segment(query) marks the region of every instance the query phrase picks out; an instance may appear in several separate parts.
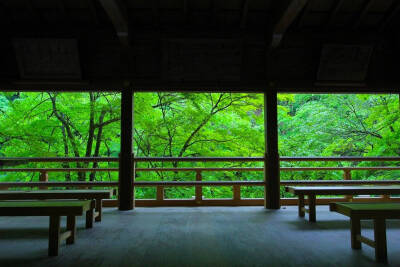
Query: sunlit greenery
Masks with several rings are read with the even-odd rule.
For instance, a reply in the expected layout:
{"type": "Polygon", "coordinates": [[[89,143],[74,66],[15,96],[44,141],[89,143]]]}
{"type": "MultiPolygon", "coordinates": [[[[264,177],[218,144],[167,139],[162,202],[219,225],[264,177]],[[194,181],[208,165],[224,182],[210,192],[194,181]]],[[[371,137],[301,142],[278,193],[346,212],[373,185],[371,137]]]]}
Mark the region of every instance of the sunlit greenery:
{"type": "MultiPolygon", "coordinates": [[[[136,93],[135,98],[135,126],[134,147],[135,155],[145,157],[155,156],[160,157],[245,157],[264,156],[264,122],[262,94],[196,93],[136,93]]],[[[120,93],[0,93],[0,157],[118,157],[120,140],[120,93]]],[[[279,156],[400,156],[400,112],[398,95],[364,95],[280,94],[278,98],[279,136],[279,156]]],[[[137,164],[141,167],[263,167],[262,163],[226,162],[216,163],[153,162],[137,164]]],[[[67,173],[50,173],[50,180],[58,181],[80,180],[103,181],[118,180],[117,172],[67,173]]],[[[263,180],[263,172],[214,172],[202,172],[203,180],[263,180]]],[[[281,172],[281,179],[302,180],[342,179],[343,172],[325,172],[321,171],[307,172],[281,172]]],[[[138,172],[136,180],[194,180],[196,174],[192,172],[138,172]]],[[[393,166],[396,162],[364,162],[360,163],[338,162],[282,162],[281,166],[393,166]]],[[[31,163],[17,167],[91,167],[117,167],[117,163],[31,163]]],[[[394,171],[352,171],[353,179],[398,179],[400,172],[394,171]]],[[[0,181],[38,181],[38,173],[0,173],[0,181]]],[[[213,198],[232,197],[232,189],[228,187],[203,187],[204,197],[213,198]]],[[[189,198],[194,196],[194,188],[166,188],[166,198],[189,198]]],[[[242,187],[242,197],[262,197],[264,193],[261,187],[242,187]]],[[[155,188],[136,188],[137,198],[155,198],[155,188]]]]}

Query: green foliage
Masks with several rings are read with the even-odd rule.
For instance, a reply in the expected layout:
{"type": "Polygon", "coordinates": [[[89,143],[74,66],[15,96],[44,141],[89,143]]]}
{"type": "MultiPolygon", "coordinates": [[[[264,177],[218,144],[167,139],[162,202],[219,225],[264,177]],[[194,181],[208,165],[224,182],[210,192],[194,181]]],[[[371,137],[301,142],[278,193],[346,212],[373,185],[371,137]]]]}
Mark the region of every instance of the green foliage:
{"type": "MultiPolygon", "coordinates": [[[[134,151],[137,156],[152,157],[238,157],[264,156],[264,133],[263,94],[200,93],[136,93],[135,98],[135,112],[134,151]]],[[[120,93],[0,93],[0,157],[79,157],[90,156],[117,157],[120,149],[120,93]]],[[[398,95],[335,95],[313,94],[279,94],[278,99],[279,148],[280,156],[400,156],[400,111],[398,95]]],[[[50,173],[50,180],[57,181],[84,180],[109,181],[119,179],[116,172],[94,172],[90,173],[50,173]]],[[[149,163],[138,163],[138,167],[262,167],[262,163],[197,163],[176,162],[166,163],[153,162],[149,163]]],[[[310,180],[343,179],[343,172],[313,171],[281,172],[281,179],[300,180],[310,180]]],[[[202,172],[203,180],[263,180],[263,172],[202,172]]],[[[137,172],[137,180],[195,180],[195,172],[137,172]]],[[[340,163],[330,162],[282,162],[282,166],[302,166],[306,167],[337,166],[386,166],[395,164],[384,162],[340,163]]],[[[30,163],[21,167],[56,167],[60,168],[81,167],[117,167],[116,163],[30,163]]],[[[353,179],[377,180],[398,178],[399,171],[358,171],[352,173],[353,179]]],[[[232,187],[203,187],[203,195],[209,198],[223,198],[232,197],[232,187]]],[[[165,198],[192,198],[195,194],[193,186],[165,189],[165,198]]],[[[25,173],[0,173],[0,181],[36,181],[39,174],[25,173]]],[[[241,187],[243,197],[262,197],[264,193],[263,187],[241,187]]],[[[136,188],[137,198],[154,198],[156,194],[155,188],[136,188]]],[[[282,191],[282,196],[289,196],[282,191]]]]}

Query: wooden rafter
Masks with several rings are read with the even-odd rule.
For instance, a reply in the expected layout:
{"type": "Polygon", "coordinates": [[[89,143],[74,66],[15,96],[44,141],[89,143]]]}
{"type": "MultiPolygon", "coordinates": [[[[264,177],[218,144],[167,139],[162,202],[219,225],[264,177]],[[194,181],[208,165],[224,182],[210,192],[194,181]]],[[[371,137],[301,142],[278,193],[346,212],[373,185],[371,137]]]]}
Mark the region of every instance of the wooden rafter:
{"type": "Polygon", "coordinates": [[[302,28],[304,26],[305,20],[305,19],[310,12],[311,8],[310,1],[309,1],[304,8],[303,11],[299,16],[298,25],[297,23],[297,28],[302,28]]]}
{"type": "Polygon", "coordinates": [[[38,23],[42,23],[43,21],[43,19],[38,9],[34,4],[32,0],[27,0],[26,4],[27,7],[31,12],[35,18],[38,23]]]}
{"type": "Polygon", "coordinates": [[[368,13],[371,7],[374,3],[376,1],[372,0],[366,0],[364,3],[363,7],[359,15],[355,21],[353,25],[353,29],[355,29],[359,28],[360,25],[365,17],[368,13]]]}
{"type": "Polygon", "coordinates": [[[184,22],[187,23],[189,18],[188,14],[189,12],[189,0],[183,0],[183,10],[184,22]]]}
{"type": "Polygon", "coordinates": [[[3,3],[0,3],[0,10],[1,22],[2,20],[4,24],[10,24],[11,22],[10,16],[8,11],[6,7],[3,3]]]}
{"type": "Polygon", "coordinates": [[[241,17],[240,26],[241,29],[245,29],[246,28],[248,12],[249,2],[249,0],[243,0],[242,7],[242,13],[241,17]]]}
{"type": "Polygon", "coordinates": [[[129,27],[127,11],[126,7],[124,6],[120,0],[100,0],[100,2],[107,14],[115,28],[117,35],[123,45],[128,46],[129,46],[129,27]]]}
{"type": "Polygon", "coordinates": [[[99,20],[97,10],[95,5],[94,0],[87,0],[87,3],[93,18],[94,22],[96,25],[99,24],[99,20]]]}
{"type": "Polygon", "coordinates": [[[284,35],[290,26],[293,22],[298,16],[306,5],[309,0],[291,0],[284,8],[280,8],[280,10],[283,10],[277,18],[276,23],[273,24],[271,48],[276,48],[279,46],[284,35]]]}
{"type": "Polygon", "coordinates": [[[67,15],[66,7],[64,1],[65,0],[58,0],[57,2],[60,12],[65,20],[66,17],[67,15]]]}
{"type": "Polygon", "coordinates": [[[395,0],[393,4],[390,8],[388,15],[386,15],[381,23],[380,27],[380,31],[384,31],[387,27],[389,25],[399,12],[400,10],[400,1],[395,0]]]}
{"type": "Polygon", "coordinates": [[[216,2],[216,0],[211,0],[210,3],[210,10],[212,22],[213,25],[217,26],[218,18],[217,19],[218,8],[216,2]]]}
{"type": "Polygon", "coordinates": [[[344,0],[336,0],[334,3],[331,11],[327,21],[326,27],[330,27],[332,24],[336,16],[336,15],[342,6],[344,2],[344,0]]]}
{"type": "Polygon", "coordinates": [[[57,3],[59,8],[62,13],[65,13],[66,11],[66,9],[65,4],[63,0],[58,0],[57,3]]]}
{"type": "Polygon", "coordinates": [[[160,24],[159,7],[159,0],[152,0],[152,4],[153,20],[153,26],[156,28],[158,28],[160,24]]]}

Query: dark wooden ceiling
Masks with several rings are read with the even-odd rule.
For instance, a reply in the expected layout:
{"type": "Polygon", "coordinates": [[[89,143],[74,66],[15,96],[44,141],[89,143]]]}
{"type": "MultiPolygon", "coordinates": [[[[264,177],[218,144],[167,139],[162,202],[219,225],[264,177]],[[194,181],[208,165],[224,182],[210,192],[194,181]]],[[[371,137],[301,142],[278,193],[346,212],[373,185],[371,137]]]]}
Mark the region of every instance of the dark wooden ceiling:
{"type": "Polygon", "coordinates": [[[145,90],[195,88],[258,90],[273,87],[296,91],[323,90],[335,87],[351,90],[362,88],[395,91],[400,87],[398,63],[400,58],[398,30],[400,22],[400,1],[395,0],[83,0],[0,0],[0,22],[3,40],[0,44],[0,84],[4,89],[31,88],[82,88],[117,89],[121,87],[141,88],[145,90]],[[74,40],[77,44],[76,51],[80,75],[63,76],[41,69],[46,51],[40,59],[24,56],[16,44],[20,39],[25,40],[22,50],[34,44],[32,49],[50,49],[58,39],[58,48],[65,47],[59,43],[66,40],[74,40]],[[342,64],[353,65],[354,74],[336,73],[331,63],[339,55],[353,57],[337,63],[336,68],[342,64]],[[38,72],[27,75],[27,69],[37,66],[38,72]],[[45,45],[34,43],[38,40],[47,40],[45,45]]]}

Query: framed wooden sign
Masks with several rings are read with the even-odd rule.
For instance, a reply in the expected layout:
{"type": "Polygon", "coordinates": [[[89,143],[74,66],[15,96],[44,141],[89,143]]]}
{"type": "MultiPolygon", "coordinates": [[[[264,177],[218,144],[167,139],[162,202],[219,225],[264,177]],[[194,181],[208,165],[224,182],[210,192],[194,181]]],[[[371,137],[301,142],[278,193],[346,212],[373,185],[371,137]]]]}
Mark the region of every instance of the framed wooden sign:
{"type": "Polygon", "coordinates": [[[371,55],[373,50],[373,47],[369,45],[336,45],[330,44],[328,45],[324,45],[322,49],[319,68],[317,76],[317,80],[322,81],[349,81],[353,82],[358,81],[364,81],[366,78],[371,55]]]}
{"type": "Polygon", "coordinates": [[[31,39],[26,38],[22,39],[14,39],[14,47],[21,77],[23,79],[81,79],[81,71],[77,41],[74,39],[52,39],[48,38],[40,39],[31,39]]]}

